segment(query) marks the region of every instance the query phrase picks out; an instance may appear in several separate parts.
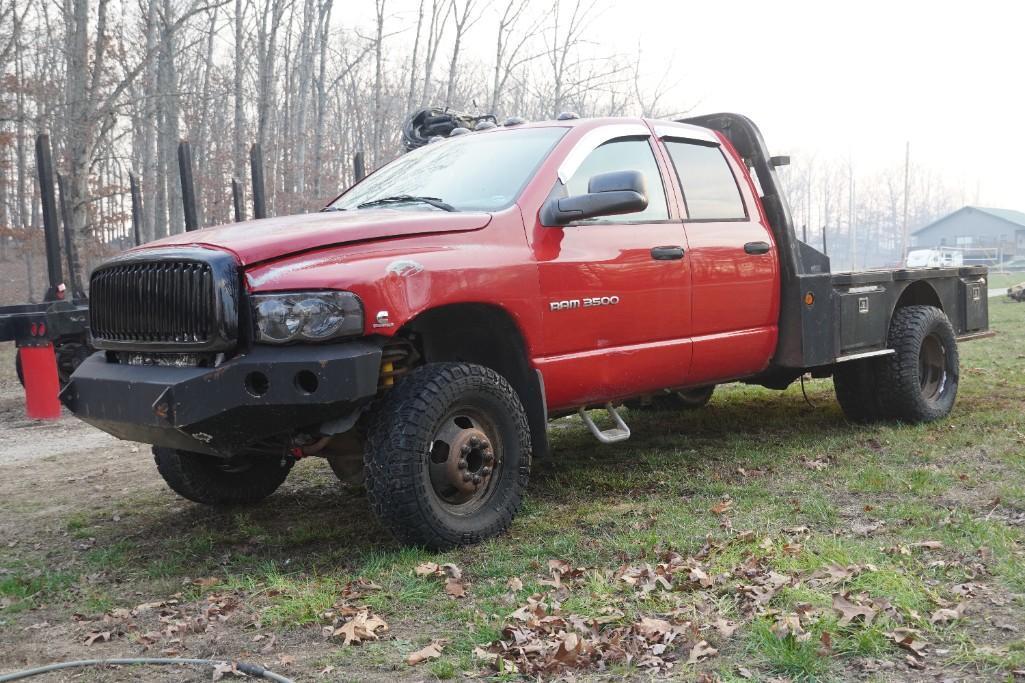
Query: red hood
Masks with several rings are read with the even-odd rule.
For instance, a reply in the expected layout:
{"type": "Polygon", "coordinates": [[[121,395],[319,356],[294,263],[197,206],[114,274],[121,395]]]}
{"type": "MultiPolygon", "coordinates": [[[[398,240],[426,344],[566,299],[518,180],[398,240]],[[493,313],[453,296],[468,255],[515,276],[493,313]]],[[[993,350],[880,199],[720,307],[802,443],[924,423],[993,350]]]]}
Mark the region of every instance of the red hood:
{"type": "Polygon", "coordinates": [[[370,211],[328,212],[295,215],[248,221],[220,226],[177,235],[146,244],[141,249],[163,246],[209,246],[225,249],[237,255],[243,266],[299,252],[353,242],[429,233],[469,231],[485,227],[491,221],[491,215],[486,213],[445,212],[433,211],[404,211],[383,209],[370,211]]]}

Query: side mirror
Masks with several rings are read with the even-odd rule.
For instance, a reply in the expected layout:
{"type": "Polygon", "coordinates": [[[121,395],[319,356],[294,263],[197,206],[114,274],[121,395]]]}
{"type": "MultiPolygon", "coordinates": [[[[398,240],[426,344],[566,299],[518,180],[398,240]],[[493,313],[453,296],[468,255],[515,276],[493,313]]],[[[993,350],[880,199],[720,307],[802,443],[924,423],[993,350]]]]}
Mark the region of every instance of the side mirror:
{"type": "Polygon", "coordinates": [[[589,179],[587,194],[568,197],[553,197],[548,199],[542,207],[540,215],[543,224],[550,226],[561,226],[577,220],[605,216],[638,212],[647,208],[648,202],[644,177],[639,171],[626,170],[598,174],[589,179]]]}

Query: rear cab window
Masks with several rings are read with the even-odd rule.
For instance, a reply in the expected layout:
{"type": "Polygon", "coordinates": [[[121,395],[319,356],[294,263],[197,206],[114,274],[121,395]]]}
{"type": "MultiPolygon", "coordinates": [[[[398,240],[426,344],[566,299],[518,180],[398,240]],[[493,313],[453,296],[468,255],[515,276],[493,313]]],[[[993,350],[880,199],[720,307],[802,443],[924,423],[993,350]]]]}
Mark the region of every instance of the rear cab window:
{"type": "Polygon", "coordinates": [[[736,178],[722,150],[719,145],[687,140],[664,139],[663,142],[669,154],[680,184],[689,221],[714,221],[747,220],[748,214],[736,178]]]}

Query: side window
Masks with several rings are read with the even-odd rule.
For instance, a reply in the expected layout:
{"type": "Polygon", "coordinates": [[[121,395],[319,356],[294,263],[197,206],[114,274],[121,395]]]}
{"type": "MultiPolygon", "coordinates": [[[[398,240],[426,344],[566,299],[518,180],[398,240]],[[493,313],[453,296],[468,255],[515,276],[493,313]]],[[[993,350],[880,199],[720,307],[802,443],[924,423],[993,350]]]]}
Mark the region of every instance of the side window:
{"type": "Polygon", "coordinates": [[[644,211],[594,219],[593,222],[635,222],[667,220],[668,214],[665,192],[659,170],[647,138],[625,138],[607,142],[597,148],[588,155],[566,185],[569,197],[587,193],[589,180],[592,176],[606,172],[628,170],[640,171],[644,175],[649,204],[644,211]]]}
{"type": "Polygon", "coordinates": [[[735,178],[720,147],[680,141],[664,140],[677,173],[682,189],[689,217],[693,220],[721,220],[742,219],[747,217],[742,198],[735,178]]]}

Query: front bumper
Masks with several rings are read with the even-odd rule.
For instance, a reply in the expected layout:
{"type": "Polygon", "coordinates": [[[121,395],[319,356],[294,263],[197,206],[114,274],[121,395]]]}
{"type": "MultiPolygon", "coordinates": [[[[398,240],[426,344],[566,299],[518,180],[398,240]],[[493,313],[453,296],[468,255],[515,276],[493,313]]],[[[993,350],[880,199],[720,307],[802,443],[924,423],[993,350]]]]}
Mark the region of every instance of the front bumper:
{"type": "Polygon", "coordinates": [[[188,368],[130,365],[107,362],[103,351],[93,355],[80,365],[61,394],[63,404],[82,420],[117,437],[157,445],[219,455],[231,455],[260,440],[298,428],[313,425],[345,415],[373,398],[377,392],[382,350],[371,342],[359,340],[333,345],[273,347],[258,346],[245,355],[230,360],[215,368],[188,368]]]}

